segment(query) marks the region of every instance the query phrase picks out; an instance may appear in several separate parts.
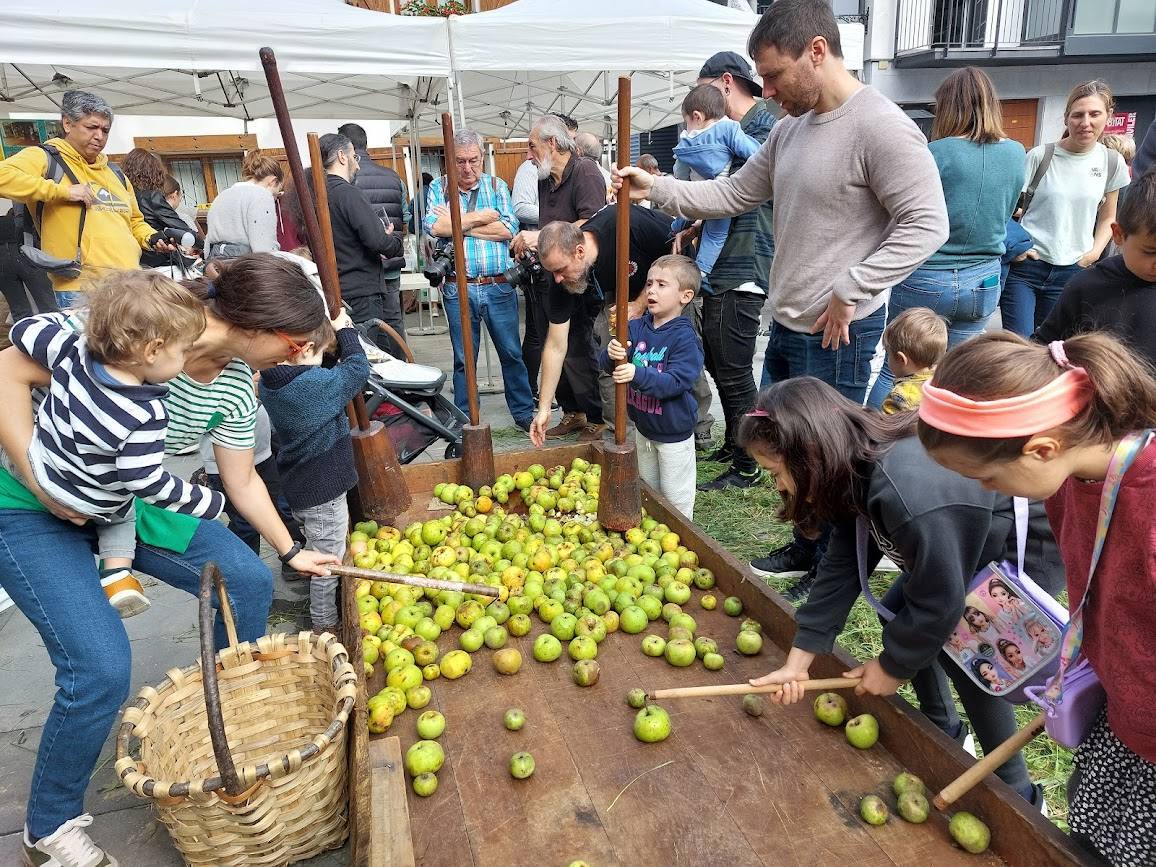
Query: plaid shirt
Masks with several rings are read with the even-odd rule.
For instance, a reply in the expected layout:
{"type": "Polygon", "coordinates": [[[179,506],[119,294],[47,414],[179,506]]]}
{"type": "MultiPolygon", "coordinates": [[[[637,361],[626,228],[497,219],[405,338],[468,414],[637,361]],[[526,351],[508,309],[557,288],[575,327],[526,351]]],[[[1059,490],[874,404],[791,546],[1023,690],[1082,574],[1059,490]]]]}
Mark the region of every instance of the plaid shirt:
{"type": "MultiPolygon", "coordinates": [[[[467,234],[464,239],[468,278],[495,276],[503,273],[511,264],[508,242],[486,240],[473,237],[467,234]]],[[[482,173],[476,186],[477,198],[473,210],[494,209],[500,214],[500,220],[513,235],[518,232],[518,221],[514,214],[509,190],[505,182],[482,173]]],[[[429,186],[427,198],[427,211],[424,221],[426,232],[432,235],[432,229],[437,220],[432,208],[447,205],[444,189],[446,178],[442,176],[435,179],[429,186]]],[[[469,200],[472,193],[458,192],[463,215],[469,208],[469,200]]]]}

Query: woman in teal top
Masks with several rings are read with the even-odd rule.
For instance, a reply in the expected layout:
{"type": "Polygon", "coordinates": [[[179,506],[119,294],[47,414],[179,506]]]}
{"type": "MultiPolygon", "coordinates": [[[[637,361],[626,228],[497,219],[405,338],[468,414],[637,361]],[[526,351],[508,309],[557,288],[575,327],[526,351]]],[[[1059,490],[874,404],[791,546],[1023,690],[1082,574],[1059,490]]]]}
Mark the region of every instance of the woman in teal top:
{"type": "MultiPolygon", "coordinates": [[[[949,347],[982,332],[1000,299],[1000,257],[1004,254],[1006,227],[1023,184],[1025,148],[1006,137],[1002,127],[999,103],[990,79],[978,68],[966,67],[951,74],[936,90],[936,115],[929,147],[939,169],[949,218],[950,234],[946,243],[903,282],[892,288],[888,305],[888,321],[910,307],[929,307],[948,321],[949,347]]],[[[885,362],[868,399],[868,405],[878,409],[892,388],[893,375],[885,362]]]]}
{"type": "MultiPolygon", "coordinates": [[[[82,810],[85,790],[118,710],[129,694],[132,654],[124,625],[102,590],[94,557],[95,532],[86,520],[0,469],[0,584],[37,629],[56,669],[57,692],[41,736],[27,809],[23,846],[27,863],[110,865],[116,863],[93,843],[84,829],[93,819],[82,810]]],[[[335,559],[294,545],[253,466],[253,435],[256,413],[252,371],[282,362],[325,321],[325,305],[297,264],[270,254],[240,256],[212,283],[205,281],[190,286],[205,300],[207,327],[189,353],[184,371],[171,382],[166,402],[170,420],[165,449],[170,454],[209,435],[228,497],[295,570],[321,575],[335,559]]],[[[239,639],[251,642],[265,633],[273,579],[263,561],[221,523],[139,507],[137,565],[141,571],[196,595],[202,566],[212,559],[227,578],[239,639]]],[[[27,455],[21,453],[32,437],[32,388],[48,384],[48,372],[14,347],[0,353],[0,444],[28,479],[27,455]]],[[[218,617],[217,647],[226,642],[218,617]]]]}

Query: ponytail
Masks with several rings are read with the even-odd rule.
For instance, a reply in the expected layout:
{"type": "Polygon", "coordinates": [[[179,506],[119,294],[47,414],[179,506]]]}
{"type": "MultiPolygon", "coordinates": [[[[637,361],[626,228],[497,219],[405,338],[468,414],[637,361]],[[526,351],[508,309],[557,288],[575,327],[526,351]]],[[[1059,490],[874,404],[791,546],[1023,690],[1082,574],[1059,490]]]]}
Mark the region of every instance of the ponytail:
{"type": "Polygon", "coordinates": [[[279,182],[284,181],[284,170],[279,162],[272,157],[261,153],[259,148],[246,153],[242,162],[242,178],[246,180],[260,181],[268,177],[273,177],[279,182]]]}
{"type": "MultiPolygon", "coordinates": [[[[1051,433],[1067,447],[1111,444],[1131,432],[1156,425],[1156,381],[1152,368],[1116,339],[1100,331],[1069,337],[1062,345],[1071,365],[1085,369],[1093,389],[1092,399],[1075,417],[1051,431],[1038,431],[1034,434],[1051,433]]],[[[1043,387],[1066,372],[1054,360],[1048,348],[1005,331],[981,335],[954,348],[937,368],[930,383],[970,400],[987,401],[1026,395],[1043,387]]],[[[985,438],[948,433],[919,420],[918,436],[929,453],[944,448],[961,449],[978,461],[1005,462],[1016,459],[1032,436],[985,438]]]]}
{"type": "Polygon", "coordinates": [[[296,263],[276,255],[263,253],[242,255],[226,262],[215,262],[216,272],[212,278],[190,281],[183,284],[199,298],[210,313],[230,326],[247,331],[281,331],[291,335],[308,335],[314,333],[328,318],[325,304],[311,280],[296,263]]]}

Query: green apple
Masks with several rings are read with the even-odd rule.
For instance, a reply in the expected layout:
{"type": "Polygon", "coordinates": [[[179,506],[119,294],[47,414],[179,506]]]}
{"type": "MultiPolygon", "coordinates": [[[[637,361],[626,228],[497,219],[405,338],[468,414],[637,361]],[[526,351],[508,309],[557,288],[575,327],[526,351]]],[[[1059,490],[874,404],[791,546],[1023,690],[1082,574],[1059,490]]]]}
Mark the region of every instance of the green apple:
{"type": "Polygon", "coordinates": [[[671,734],[671,721],[667,712],[658,705],[647,705],[640,710],[635,718],[633,726],[633,735],[640,741],[646,743],[656,743],[664,740],[671,734]]]}
{"type": "Polygon", "coordinates": [[[510,708],[505,713],[503,717],[503,724],[506,729],[510,731],[518,731],[522,729],[526,721],[526,717],[522,710],[517,708],[510,708]]]}
{"type": "Polygon", "coordinates": [[[745,713],[753,717],[761,717],[765,710],[763,699],[757,694],[748,693],[744,695],[742,702],[742,707],[745,713]]]}
{"type": "Polygon", "coordinates": [[[841,695],[831,692],[826,692],[819,695],[814,702],[814,714],[817,720],[829,726],[835,727],[843,725],[847,715],[848,707],[846,700],[841,695]]]}
{"type": "Polygon", "coordinates": [[[649,621],[653,621],[658,619],[661,614],[662,603],[659,599],[652,595],[644,593],[636,600],[636,606],[642,608],[647,615],[649,621]]]}
{"type": "Polygon", "coordinates": [[[564,614],[564,609],[561,601],[553,599],[549,599],[541,604],[538,610],[539,617],[545,624],[551,624],[553,620],[564,614]]]}
{"type": "Polygon", "coordinates": [[[460,633],[458,639],[460,648],[469,653],[479,650],[484,645],[484,633],[476,628],[469,628],[460,633]]]}
{"type": "Polygon", "coordinates": [[[728,615],[733,617],[737,617],[741,615],[743,611],[743,602],[737,597],[732,596],[725,599],[723,605],[724,612],[728,615]]]}
{"type": "Polygon", "coordinates": [[[949,823],[949,832],[954,841],[969,853],[976,854],[984,852],[990,844],[990,831],[985,823],[972,814],[965,811],[960,811],[953,815],[949,823]]]}
{"type": "Polygon", "coordinates": [[[527,614],[520,613],[512,616],[506,624],[506,628],[510,634],[516,637],[526,636],[530,631],[533,624],[527,614]]]}
{"type": "Polygon", "coordinates": [[[668,624],[675,614],[681,613],[682,607],[673,602],[669,602],[664,604],[661,610],[661,616],[668,624]]]}
{"type": "Polygon", "coordinates": [[[760,634],[752,631],[742,630],[736,638],[736,648],[741,654],[749,656],[756,655],[761,651],[763,643],[763,639],[760,634]]]}
{"type": "Polygon", "coordinates": [[[541,662],[552,662],[558,659],[562,652],[562,645],[558,638],[551,634],[543,633],[536,638],[533,647],[533,655],[536,661],[541,662]]]}
{"type": "Polygon", "coordinates": [[[522,657],[520,652],[516,648],[509,647],[497,650],[493,655],[492,660],[494,668],[499,674],[508,675],[516,674],[520,669],[522,662],[522,657]]]}
{"type": "Polygon", "coordinates": [[[436,643],[431,640],[425,640],[416,646],[412,652],[416,665],[423,666],[427,665],[436,661],[439,655],[439,649],[436,643]]]}
{"type": "Polygon", "coordinates": [[[596,641],[592,638],[585,636],[577,636],[571,640],[568,647],[568,651],[571,658],[576,661],[583,660],[592,660],[598,655],[598,646],[596,641]]]}
{"type": "Polygon", "coordinates": [[[601,589],[597,587],[586,592],[583,598],[583,604],[595,614],[600,616],[606,613],[610,608],[610,600],[606,593],[601,589]]]}
{"type": "Polygon", "coordinates": [[[671,628],[684,628],[693,636],[697,629],[697,624],[692,616],[683,612],[677,612],[669,619],[668,623],[671,628]]]}
{"type": "Polygon", "coordinates": [[[640,633],[647,627],[649,620],[644,610],[636,605],[632,605],[625,608],[620,614],[620,627],[622,631],[628,634],[636,634],[640,633]]]}
{"type": "Polygon", "coordinates": [[[551,622],[550,627],[551,634],[560,641],[570,641],[574,636],[577,623],[577,618],[574,614],[564,613],[557,617],[551,622]]]}
{"type": "Polygon", "coordinates": [[[439,664],[435,662],[425,665],[422,669],[423,679],[426,681],[431,681],[440,677],[441,673],[441,669],[439,664]]]}
{"type": "Polygon", "coordinates": [[[427,706],[432,698],[432,690],[423,684],[412,687],[406,691],[407,704],[409,708],[416,709],[421,709],[427,706]]]}
{"type": "Polygon", "coordinates": [[[714,610],[717,606],[717,599],[715,595],[707,593],[702,595],[699,601],[701,607],[705,610],[714,610]]]}
{"type": "Polygon", "coordinates": [[[653,657],[662,657],[666,648],[666,640],[657,635],[648,635],[643,639],[641,647],[644,654],[653,657]]]}
{"type": "Polygon", "coordinates": [[[853,746],[859,749],[870,749],[879,739],[879,727],[877,719],[869,714],[861,714],[848,722],[845,728],[845,735],[848,742],[853,746]]]}
{"type": "Polygon", "coordinates": [[[508,639],[508,634],[506,629],[501,626],[493,626],[484,633],[484,642],[487,647],[494,650],[504,647],[508,639]]]}
{"type": "Polygon", "coordinates": [[[708,653],[703,656],[702,661],[705,668],[711,671],[717,671],[723,669],[725,662],[724,658],[721,654],[715,653],[708,653]]]}
{"type": "Polygon", "coordinates": [[[435,773],[421,773],[413,779],[412,784],[414,793],[420,797],[429,797],[437,790],[438,784],[438,779],[435,773]]]}
{"type": "Polygon", "coordinates": [[[456,614],[456,609],[448,605],[443,604],[438,606],[433,615],[432,619],[442,631],[448,630],[454,623],[454,619],[456,614]]]}
{"type": "Polygon", "coordinates": [[[495,619],[489,615],[484,615],[474,622],[472,628],[481,632],[484,636],[487,631],[497,626],[498,625],[495,619]]]}
{"type": "Polygon", "coordinates": [[[864,821],[873,826],[879,826],[885,824],[889,817],[889,811],[885,802],[878,795],[869,795],[862,798],[860,804],[860,815],[864,821]]]}
{"type": "Polygon", "coordinates": [[[462,650],[455,650],[445,654],[440,663],[441,674],[448,679],[457,679],[469,672],[472,667],[472,658],[468,653],[462,650]]]}
{"type": "Polygon", "coordinates": [[[589,613],[579,618],[575,628],[576,636],[589,637],[597,643],[604,641],[607,633],[607,628],[606,623],[601,616],[593,613],[589,613]]]}
{"type": "Polygon", "coordinates": [[[715,585],[715,578],[712,571],[704,567],[695,570],[693,582],[696,587],[701,590],[711,590],[715,585]]]}
{"type": "Polygon", "coordinates": [[[905,791],[898,796],[897,810],[901,817],[910,823],[919,824],[927,821],[930,810],[928,800],[921,791],[905,791]]]}
{"type": "Polygon", "coordinates": [[[628,691],[626,698],[627,703],[631,708],[640,709],[645,706],[647,699],[646,691],[641,688],[635,687],[628,691]]]}
{"type": "Polygon", "coordinates": [[[404,692],[423,683],[423,677],[420,669],[415,665],[409,665],[389,672],[387,676],[386,682],[388,686],[400,689],[404,692]]]}
{"type": "Polygon", "coordinates": [[[518,752],[511,757],[509,764],[509,770],[512,777],[520,780],[529,778],[534,773],[535,767],[535,762],[533,756],[527,752],[518,752]]]}
{"type": "Polygon", "coordinates": [[[415,658],[413,654],[409,651],[399,647],[392,650],[387,654],[384,664],[384,669],[388,672],[414,664],[415,658]]]}
{"type": "Polygon", "coordinates": [[[572,672],[572,679],[576,685],[586,687],[596,684],[599,678],[600,672],[600,668],[599,664],[595,659],[589,658],[580,659],[574,664],[572,672]]]}
{"type": "Polygon", "coordinates": [[[690,640],[680,638],[668,641],[664,653],[666,660],[672,665],[678,667],[688,667],[696,660],[696,654],[694,645],[690,640]]]}
{"type": "Polygon", "coordinates": [[[718,646],[715,640],[705,636],[701,636],[694,639],[694,644],[697,655],[699,659],[705,659],[706,654],[718,654],[718,646]]]}
{"type": "Polygon", "coordinates": [[[425,773],[435,774],[442,768],[445,758],[443,748],[436,740],[419,740],[409,747],[405,756],[405,768],[412,778],[425,773]]]}
{"type": "Polygon", "coordinates": [[[910,772],[904,771],[899,774],[893,782],[892,787],[894,793],[897,797],[908,791],[912,791],[921,794],[926,793],[926,787],[920,778],[910,772]]]}
{"type": "Polygon", "coordinates": [[[446,723],[444,715],[437,711],[425,711],[418,718],[416,722],[416,730],[419,738],[425,740],[435,740],[445,731],[446,723]]]}
{"type": "Polygon", "coordinates": [[[691,589],[685,584],[676,580],[667,585],[665,592],[665,597],[668,602],[672,602],[679,605],[685,604],[691,597],[691,589]]]}

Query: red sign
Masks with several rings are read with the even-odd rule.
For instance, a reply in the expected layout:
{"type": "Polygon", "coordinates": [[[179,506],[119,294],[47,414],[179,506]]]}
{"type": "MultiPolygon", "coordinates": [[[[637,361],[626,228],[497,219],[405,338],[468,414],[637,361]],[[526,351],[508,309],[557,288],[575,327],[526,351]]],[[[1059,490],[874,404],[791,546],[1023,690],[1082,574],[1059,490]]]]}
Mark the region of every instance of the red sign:
{"type": "Polygon", "coordinates": [[[1134,137],[1137,121],[1137,112],[1115,113],[1104,129],[1105,134],[1112,134],[1129,136],[1134,137]]]}

